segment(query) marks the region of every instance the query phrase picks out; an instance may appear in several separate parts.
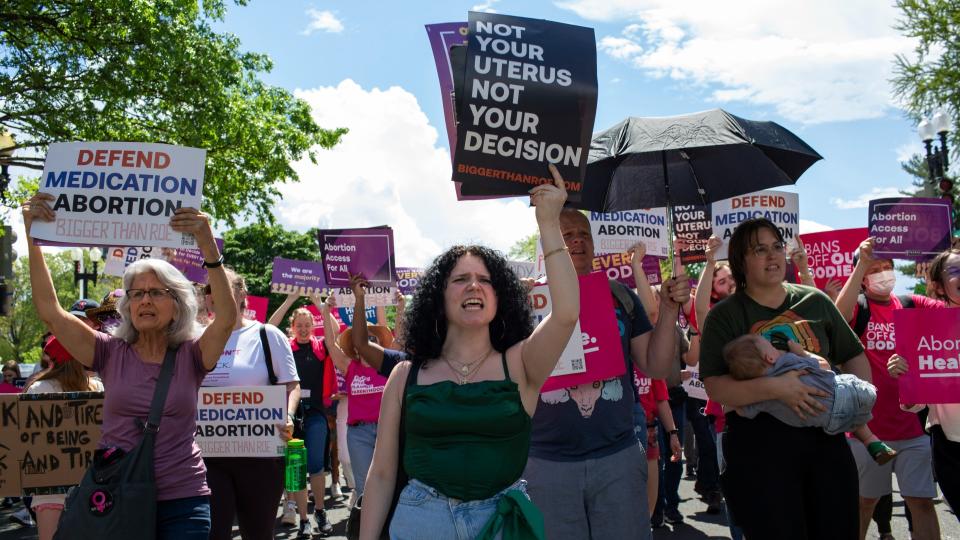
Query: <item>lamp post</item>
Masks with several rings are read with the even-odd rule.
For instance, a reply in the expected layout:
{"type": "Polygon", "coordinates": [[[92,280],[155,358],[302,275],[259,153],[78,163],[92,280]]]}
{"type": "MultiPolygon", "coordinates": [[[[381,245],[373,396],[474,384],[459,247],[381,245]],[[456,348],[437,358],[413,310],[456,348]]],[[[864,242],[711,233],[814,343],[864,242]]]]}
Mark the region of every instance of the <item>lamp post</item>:
{"type": "Polygon", "coordinates": [[[80,248],[75,248],[70,251],[72,260],[74,261],[74,280],[75,284],[80,284],[80,298],[87,298],[88,285],[88,281],[92,281],[93,285],[96,285],[98,272],[98,265],[102,255],[100,248],[89,248],[89,254],[93,267],[93,272],[84,272],[84,263],[83,250],[80,248]]]}
{"type": "Polygon", "coordinates": [[[16,144],[13,135],[3,130],[0,134],[0,203],[6,203],[6,199],[5,195],[10,181],[9,168],[9,164],[13,156],[16,144]]]}
{"type": "Polygon", "coordinates": [[[939,108],[931,119],[922,119],[918,126],[918,132],[925,145],[927,166],[930,179],[925,187],[925,196],[941,196],[953,202],[953,182],[946,176],[949,166],[947,135],[950,129],[949,116],[944,108],[939,108]],[[934,145],[934,136],[939,137],[939,146],[934,145]]]}

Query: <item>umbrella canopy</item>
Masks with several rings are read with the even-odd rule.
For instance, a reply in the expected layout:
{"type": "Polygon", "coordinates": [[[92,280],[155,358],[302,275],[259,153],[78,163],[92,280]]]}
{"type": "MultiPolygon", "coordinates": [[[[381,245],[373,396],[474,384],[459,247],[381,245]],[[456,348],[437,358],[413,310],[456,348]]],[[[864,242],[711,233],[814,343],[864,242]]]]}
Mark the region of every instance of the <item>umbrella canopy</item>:
{"type": "Polygon", "coordinates": [[[574,206],[595,211],[619,211],[680,205],[700,205],[771,187],[795,183],[803,172],[822,157],[801,139],[775,122],[746,120],[719,109],[679,116],[654,118],[632,117],[594,136],[589,154],[582,201],[574,206]]]}

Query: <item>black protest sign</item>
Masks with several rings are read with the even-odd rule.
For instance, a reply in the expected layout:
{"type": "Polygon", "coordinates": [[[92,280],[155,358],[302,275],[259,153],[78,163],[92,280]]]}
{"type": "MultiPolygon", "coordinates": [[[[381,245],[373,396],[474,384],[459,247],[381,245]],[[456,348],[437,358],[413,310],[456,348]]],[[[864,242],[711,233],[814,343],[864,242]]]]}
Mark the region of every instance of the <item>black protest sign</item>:
{"type": "Polygon", "coordinates": [[[593,29],[547,21],[471,11],[463,88],[456,101],[458,105],[457,146],[454,158],[453,180],[463,182],[464,192],[481,192],[486,195],[524,195],[534,186],[552,181],[546,165],[553,162],[564,177],[571,200],[578,200],[582,187],[597,101],[596,47],[593,29]]]}
{"type": "Polygon", "coordinates": [[[688,205],[686,206],[674,206],[672,215],[674,232],[677,242],[682,245],[680,253],[680,260],[682,264],[700,263],[706,260],[705,252],[708,240],[712,233],[711,206],[688,205]]]}
{"type": "Polygon", "coordinates": [[[103,392],[71,392],[46,394],[18,394],[16,402],[2,402],[4,431],[0,439],[0,454],[15,440],[18,446],[4,460],[10,469],[0,471],[4,475],[15,471],[19,476],[19,485],[13,490],[13,481],[9,489],[0,483],[0,495],[9,496],[54,493],[64,493],[70,486],[78,484],[86,470],[92,462],[94,452],[100,439],[103,410],[103,392]],[[16,418],[16,424],[6,425],[12,418],[16,418]]]}

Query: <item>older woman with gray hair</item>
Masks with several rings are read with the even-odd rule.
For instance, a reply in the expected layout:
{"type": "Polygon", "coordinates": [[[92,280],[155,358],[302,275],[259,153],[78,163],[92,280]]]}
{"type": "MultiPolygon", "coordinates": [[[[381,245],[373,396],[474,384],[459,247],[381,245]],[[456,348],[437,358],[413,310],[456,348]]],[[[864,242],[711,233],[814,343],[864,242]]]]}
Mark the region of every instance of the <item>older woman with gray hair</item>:
{"type": "Polygon", "coordinates": [[[176,350],[172,379],[155,441],[154,466],[157,495],[157,539],[207,538],[210,530],[209,495],[204,464],[194,437],[198,390],[205,375],[214,368],[230,335],[237,310],[207,216],[195,209],[183,208],[177,210],[170,223],[173,231],[193,234],[208,268],[211,293],[216,299],[216,320],[203,330],[195,323],[197,303],[191,283],[169,263],[159,260],[141,260],[129,266],[123,276],[124,295],[117,305],[122,321],[113,336],[95,331],[61,307],[40,247],[35,244],[29,232],[34,220],[53,221],[52,195],[38,192],[22,207],[29,252],[29,266],[34,305],[39,316],[69,353],[83,365],[99,373],[106,388],[100,448],[115,447],[129,452],[140,442],[142,430],[136,422],[147,418],[161,367],[168,349],[176,350]]]}

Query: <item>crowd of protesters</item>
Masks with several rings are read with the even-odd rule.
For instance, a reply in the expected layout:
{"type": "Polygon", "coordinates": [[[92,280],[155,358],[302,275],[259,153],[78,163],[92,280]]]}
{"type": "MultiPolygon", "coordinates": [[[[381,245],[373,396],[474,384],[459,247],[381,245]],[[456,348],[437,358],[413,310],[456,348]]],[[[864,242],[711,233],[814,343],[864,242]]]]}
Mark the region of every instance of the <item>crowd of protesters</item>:
{"type": "MultiPolygon", "coordinates": [[[[481,246],[455,246],[436,258],[423,274],[408,308],[400,297],[395,329],[365,320],[365,279],[352,277],[355,315],[348,326],[334,317],[335,297],[308,297],[319,315],[295,306],[302,296],[291,293],[266,325],[243,318],[247,289],[243,278],[224,266],[206,215],[192,208],[179,209],[171,221],[174,230],[195,234],[209,277],[200,291],[169,263],[151,258],[129,265],[123,276],[123,289],[109,293],[102,304],[83,299],[66,310],[60,307],[49,270],[29,233],[32,221],[53,219],[50,195],[37,194],[24,205],[34,306],[50,333],[41,345],[46,366],[26,383],[26,393],[105,391],[101,446],[131,450],[140,438],[136,420],[146,418],[164,357],[175,353],[173,381],[156,438],[157,538],[230,538],[235,521],[245,540],[273,538],[278,505],[301,539],[333,532],[326,514],[326,471],[333,472],[330,497],[341,496],[340,464],[361,538],[536,538],[565,539],[650,538],[652,528],[683,521],[678,490],[683,471],[684,426],[689,426],[687,469],[709,513],[727,512],[732,537],[753,539],[863,539],[872,518],[881,525],[894,474],[909,513],[913,539],[938,539],[937,484],[952,509],[960,502],[960,404],[900,404],[897,381],[909,368],[905,359],[865,338],[867,328],[886,328],[892,341],[893,312],[900,309],[960,307],[960,250],[948,250],[934,259],[926,272],[927,296],[895,296],[892,261],[873,257],[873,238],[861,243],[851,279],[817,291],[802,248],[790,252],[780,230],[764,218],[742,222],[727,242],[728,261],[715,260],[722,241],[710,239],[705,267],[695,288],[682,272],[651,288],[641,266],[643,243],[631,248],[635,290],[610,280],[610,291],[624,359],[623,374],[587,384],[541,392],[580,318],[579,278],[593,272],[594,248],[590,224],[583,213],[565,207],[565,184],[551,166],[554,182],[531,189],[552,306],[551,314],[535,325],[527,296],[531,285],[518,279],[501,254],[481,246]],[[204,457],[194,438],[199,387],[259,386],[278,385],[285,389],[286,419],[277,428],[280,440],[305,440],[309,489],[284,494],[283,459],[204,457]],[[682,382],[698,373],[710,400],[686,394],[682,382]],[[786,281],[788,259],[799,270],[800,285],[786,281]],[[276,328],[289,312],[287,336],[276,328]]],[[[29,499],[42,540],[52,539],[65,503],[63,494],[29,499]]],[[[3,391],[21,377],[16,362],[3,364],[3,391]]]]}

